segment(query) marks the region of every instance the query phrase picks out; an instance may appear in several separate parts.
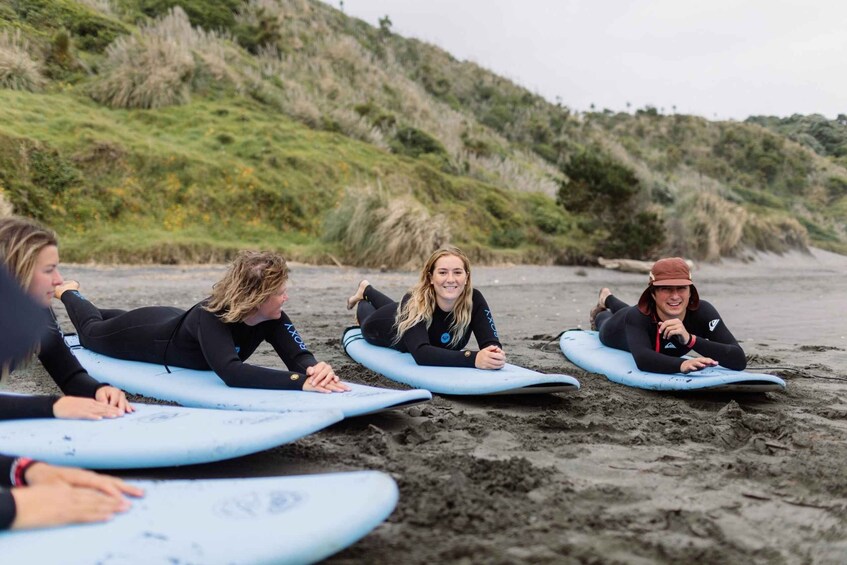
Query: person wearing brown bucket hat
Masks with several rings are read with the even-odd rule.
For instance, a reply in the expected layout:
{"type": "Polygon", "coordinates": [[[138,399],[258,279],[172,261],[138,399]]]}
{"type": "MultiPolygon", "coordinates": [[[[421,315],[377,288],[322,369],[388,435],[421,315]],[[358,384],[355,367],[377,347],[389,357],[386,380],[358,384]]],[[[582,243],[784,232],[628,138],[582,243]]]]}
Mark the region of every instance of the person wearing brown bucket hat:
{"type": "Polygon", "coordinates": [[[598,329],[600,341],[607,346],[631,352],[639,370],[660,373],[687,373],[719,364],[733,370],[743,370],[746,366],[746,356],[714,306],[700,298],[692,278],[690,266],[685,260],[675,257],[658,260],[652,267],[647,285],[636,306],[630,306],[612,294],[608,288],[602,288],[597,305],[591,312],[592,329],[598,329]],[[687,359],[681,358],[692,350],[704,356],[687,359]]]}

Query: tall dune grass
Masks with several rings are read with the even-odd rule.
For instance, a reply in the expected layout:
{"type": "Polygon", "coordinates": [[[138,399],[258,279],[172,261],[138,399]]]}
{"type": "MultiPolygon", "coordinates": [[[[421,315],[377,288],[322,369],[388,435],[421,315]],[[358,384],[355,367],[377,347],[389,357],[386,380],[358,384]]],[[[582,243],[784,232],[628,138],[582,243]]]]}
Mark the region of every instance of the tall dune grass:
{"type": "Polygon", "coordinates": [[[739,249],[748,215],[744,209],[721,198],[713,192],[693,193],[681,201],[676,210],[676,220],[671,222],[675,234],[670,242],[672,252],[692,257],[699,260],[714,261],[723,256],[735,254],[739,249]]]}
{"type": "Polygon", "coordinates": [[[215,81],[223,81],[241,87],[241,74],[228,62],[235,51],[226,45],[226,39],[215,32],[209,32],[192,27],[184,11],[177,5],[161,18],[148,25],[142,26],[138,34],[119,37],[107,49],[102,75],[92,88],[92,98],[116,108],[155,108],[188,103],[194,79],[206,73],[215,81]]]}
{"type": "Polygon", "coordinates": [[[20,30],[9,30],[5,29],[0,32],[0,88],[35,92],[40,90],[44,87],[45,83],[40,62],[30,54],[31,45],[22,35],[20,30]]]}
{"type": "Polygon", "coordinates": [[[368,187],[348,190],[340,205],[327,219],[325,236],[327,240],[340,243],[345,253],[345,262],[369,267],[414,268],[424,262],[430,253],[450,240],[450,232],[447,219],[440,215],[431,215],[424,206],[409,196],[390,196],[382,187],[368,187]]]}

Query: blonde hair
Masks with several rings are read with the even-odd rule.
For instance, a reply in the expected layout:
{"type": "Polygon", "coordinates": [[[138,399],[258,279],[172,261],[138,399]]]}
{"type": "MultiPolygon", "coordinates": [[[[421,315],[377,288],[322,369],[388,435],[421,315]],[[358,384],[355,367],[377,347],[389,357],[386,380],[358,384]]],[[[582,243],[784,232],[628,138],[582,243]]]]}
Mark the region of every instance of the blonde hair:
{"type": "Polygon", "coordinates": [[[0,259],[5,265],[12,277],[16,279],[23,290],[27,291],[33,276],[39,253],[48,246],[58,246],[58,241],[56,233],[33,220],[17,216],[10,216],[0,219],[0,259]]]}
{"type": "Polygon", "coordinates": [[[211,297],[204,307],[207,311],[214,313],[225,323],[233,323],[241,321],[277,291],[288,280],[289,270],[285,259],[276,252],[241,251],[233,261],[224,277],[214,285],[211,297]]]}
{"type": "MultiPolygon", "coordinates": [[[[45,248],[49,246],[58,246],[58,241],[56,233],[33,220],[17,216],[0,217],[0,260],[5,266],[9,274],[16,280],[23,290],[27,292],[33,277],[39,254],[45,248]]],[[[39,349],[39,344],[35,344],[31,352],[20,360],[20,366],[26,366],[39,349]]],[[[0,381],[4,380],[10,371],[11,361],[0,366],[0,381]]]]}
{"type": "Polygon", "coordinates": [[[428,330],[431,324],[434,311],[437,304],[434,290],[431,283],[431,278],[437,261],[441,258],[447,256],[455,256],[462,260],[467,276],[466,284],[451,313],[452,321],[448,329],[451,339],[448,345],[455,348],[461,341],[471,321],[472,301],[473,292],[469,259],[461,250],[453,246],[445,246],[435,251],[426,262],[421,272],[420,279],[412,289],[410,298],[398,310],[394,325],[396,333],[393,343],[398,343],[405,332],[415,325],[424,321],[428,330]]]}

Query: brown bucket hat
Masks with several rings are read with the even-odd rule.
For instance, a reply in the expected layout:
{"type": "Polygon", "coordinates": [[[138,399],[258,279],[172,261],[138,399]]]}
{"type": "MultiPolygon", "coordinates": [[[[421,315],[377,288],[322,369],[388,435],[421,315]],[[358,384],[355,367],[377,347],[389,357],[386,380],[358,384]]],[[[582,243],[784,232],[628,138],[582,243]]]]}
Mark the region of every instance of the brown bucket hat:
{"type": "Polygon", "coordinates": [[[693,283],[690,268],[684,259],[677,257],[661,259],[655,262],[650,271],[648,285],[638,301],[638,308],[644,315],[653,315],[654,306],[652,298],[652,286],[690,286],[690,297],[687,309],[693,311],[699,307],[699,294],[693,283]]]}

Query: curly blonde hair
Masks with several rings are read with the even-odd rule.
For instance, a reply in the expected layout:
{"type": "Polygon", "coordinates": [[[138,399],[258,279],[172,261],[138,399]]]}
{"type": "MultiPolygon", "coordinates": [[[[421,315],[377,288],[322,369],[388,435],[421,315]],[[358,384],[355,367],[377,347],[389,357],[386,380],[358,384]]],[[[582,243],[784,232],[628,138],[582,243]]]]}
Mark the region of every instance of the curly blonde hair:
{"type": "Polygon", "coordinates": [[[472,301],[473,292],[469,259],[460,249],[454,246],[445,246],[435,251],[426,262],[421,272],[419,281],[411,290],[409,299],[398,310],[394,325],[396,333],[393,343],[399,343],[404,333],[419,322],[424,321],[428,330],[432,322],[433,313],[436,306],[436,295],[431,283],[431,277],[434,271],[436,262],[444,256],[456,256],[461,260],[467,275],[466,284],[452,311],[452,321],[448,329],[451,339],[448,345],[455,348],[461,341],[471,321],[472,301]]]}
{"type": "Polygon", "coordinates": [[[214,313],[225,323],[240,322],[277,291],[288,281],[289,271],[285,258],[274,252],[250,251],[241,251],[233,261],[224,277],[214,285],[211,297],[204,307],[207,311],[214,313]]]}

